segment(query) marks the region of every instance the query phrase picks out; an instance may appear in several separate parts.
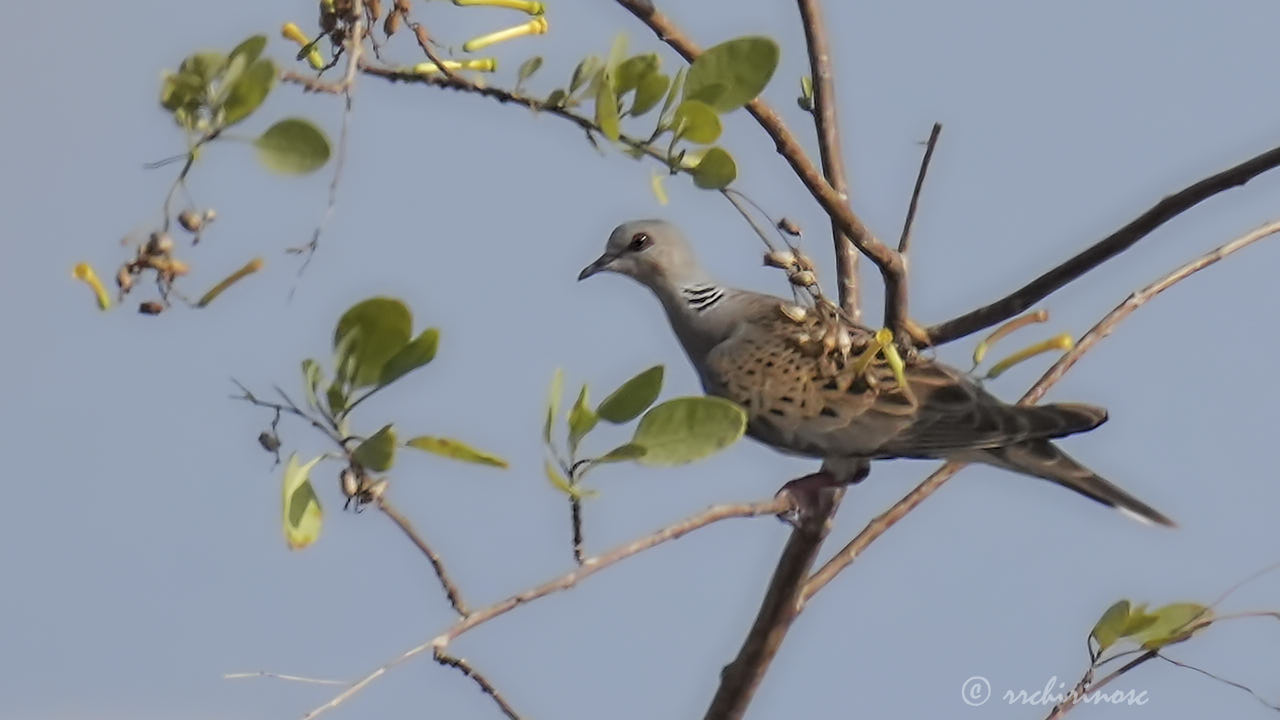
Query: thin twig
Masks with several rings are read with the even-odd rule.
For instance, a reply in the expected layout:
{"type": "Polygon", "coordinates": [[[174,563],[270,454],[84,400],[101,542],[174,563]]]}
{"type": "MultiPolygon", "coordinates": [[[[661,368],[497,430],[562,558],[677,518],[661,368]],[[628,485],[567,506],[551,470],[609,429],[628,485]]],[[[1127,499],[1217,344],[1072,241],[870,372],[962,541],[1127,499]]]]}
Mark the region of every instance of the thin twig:
{"type": "Polygon", "coordinates": [[[1227,679],[1201,668],[1171,658],[1159,653],[1157,657],[1175,666],[1194,671],[1214,680],[1243,691],[1249,694],[1260,703],[1270,709],[1280,711],[1280,704],[1273,704],[1251,688],[1241,683],[1227,679]]]}
{"type": "Polygon", "coordinates": [[[898,246],[898,252],[904,256],[908,253],[912,228],[917,210],[918,202],[936,144],[943,126],[939,123],[935,122],[932,127],[915,183],[898,246]]]}
{"type": "Polygon", "coordinates": [[[223,680],[260,678],[273,679],[310,684],[327,685],[346,685],[350,681],[316,678],[261,671],[255,672],[227,673],[223,675],[223,680]]]}
{"type": "MultiPolygon", "coordinates": [[[[848,184],[841,144],[832,60],[825,25],[819,0],[798,0],[798,8],[806,39],[813,90],[813,114],[818,143],[819,157],[824,177],[833,190],[839,195],[845,205],[849,204],[848,184]]],[[[831,220],[836,265],[838,294],[842,308],[856,322],[860,320],[861,312],[858,284],[858,253],[850,239],[842,230],[838,221],[831,220]]]]}
{"type": "Polygon", "coordinates": [[[597,556],[586,558],[582,566],[551,580],[469,614],[436,637],[405,652],[352,684],[337,696],[306,714],[302,720],[309,720],[341,704],[394,667],[426,651],[443,651],[454,639],[470,630],[518,607],[559,591],[567,590],[593,574],[635,555],[709,525],[726,519],[756,517],[786,512],[794,508],[794,501],[788,493],[782,493],[770,500],[748,503],[717,505],[597,556]]]}
{"type": "Polygon", "coordinates": [[[580,567],[584,562],[584,553],[583,548],[584,544],[583,527],[582,505],[580,497],[573,495],[570,499],[572,534],[572,549],[574,560],[580,567]]]}
{"type": "Polygon", "coordinates": [[[1093,684],[1086,681],[1090,678],[1091,673],[1087,672],[1085,676],[1062,702],[1058,703],[1050,712],[1045,720],[1058,720],[1076,706],[1079,699],[1089,692],[1097,691],[1125,673],[1158,656],[1157,651],[1148,651],[1093,684]]]}
{"type": "Polygon", "coordinates": [[[459,615],[465,617],[470,611],[462,598],[460,589],[450,577],[445,569],[441,558],[426,542],[424,538],[415,530],[409,520],[396,509],[384,495],[378,498],[378,508],[396,524],[410,540],[428,559],[443,589],[450,604],[459,615]]]}
{"type": "Polygon", "coordinates": [[[287,412],[303,419],[323,433],[340,447],[344,447],[341,438],[332,430],[318,419],[303,411],[285,395],[286,404],[282,404],[263,400],[254,395],[247,387],[233,378],[232,382],[242,391],[242,395],[232,395],[231,399],[243,400],[253,405],[270,409],[280,412],[287,412]]]}
{"type": "Polygon", "coordinates": [[[438,648],[433,655],[436,662],[444,666],[457,669],[465,676],[474,681],[484,693],[490,696],[507,718],[511,720],[521,720],[521,716],[517,713],[490,681],[480,673],[465,659],[449,654],[438,648]]]}
{"type": "Polygon", "coordinates": [[[1226,190],[1242,185],[1259,175],[1280,165],[1280,147],[1276,147],[1225,170],[1201,180],[1167,197],[1123,227],[1002,299],[949,320],[929,327],[926,331],[933,345],[947,343],[1008,319],[1024,311],[1040,300],[1130,247],[1168,221],[1203,201],[1226,190]]]}
{"type": "MultiPolygon", "coordinates": [[[[362,63],[363,41],[367,31],[363,0],[355,0],[350,9],[355,21],[351,23],[345,48],[347,62],[342,82],[332,86],[332,92],[344,95],[344,106],[333,173],[329,187],[326,207],[321,219],[313,231],[310,241],[299,247],[290,248],[286,251],[293,254],[304,254],[305,258],[299,267],[297,277],[301,277],[313,258],[324,229],[330,221],[336,210],[337,195],[342,176],[348,149],[349,128],[353,105],[353,93],[358,69],[362,63]]],[[[296,282],[290,291],[290,298],[297,289],[296,282]]]]}
{"type": "MultiPolygon", "coordinates": [[[[1073,349],[1063,354],[1020,399],[1019,404],[1033,404],[1074,365],[1081,356],[1114,330],[1119,322],[1165,289],[1256,241],[1280,231],[1280,221],[1274,221],[1241,236],[1172,271],[1153,283],[1132,294],[1095,324],[1079,341],[1073,349]]],[[[959,461],[948,461],[884,513],[874,519],[856,536],[809,579],[801,596],[801,602],[806,602],[856,559],[862,551],[967,464],[959,461]]]]}

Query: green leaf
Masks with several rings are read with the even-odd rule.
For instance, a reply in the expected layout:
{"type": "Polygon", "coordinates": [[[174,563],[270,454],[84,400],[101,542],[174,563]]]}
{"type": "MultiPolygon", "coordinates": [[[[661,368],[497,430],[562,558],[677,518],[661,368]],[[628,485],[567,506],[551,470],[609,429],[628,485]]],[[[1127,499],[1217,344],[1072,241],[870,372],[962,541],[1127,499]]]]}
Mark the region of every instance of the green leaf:
{"type": "Polygon", "coordinates": [[[677,398],[663,403],[649,410],[641,419],[634,434],[632,442],[645,448],[647,453],[638,459],[643,464],[655,466],[668,466],[684,464],[709,455],[733,443],[743,435],[746,425],[746,413],[738,405],[722,398],[706,396],[677,398]]]}
{"type": "Polygon", "coordinates": [[[662,73],[654,72],[642,79],[636,90],[633,102],[628,114],[637,117],[646,113],[654,107],[664,96],[668,89],[669,77],[662,73]]]}
{"type": "Polygon", "coordinates": [[[708,105],[700,101],[687,99],[678,106],[675,112],[673,124],[674,132],[677,140],[683,139],[702,144],[711,144],[720,136],[722,129],[720,119],[714,110],[708,105]]]}
{"type": "Polygon", "coordinates": [[[599,419],[597,415],[589,406],[587,385],[584,383],[577,398],[568,415],[569,433],[569,446],[571,455],[575,453],[581,439],[595,427],[599,419]]]}
{"type": "Polygon", "coordinates": [[[541,68],[544,59],[540,56],[534,56],[523,62],[519,67],[517,73],[517,87],[523,83],[541,68]]]}
{"type": "Polygon", "coordinates": [[[393,466],[397,440],[393,425],[387,424],[359,445],[352,453],[352,459],[366,469],[378,472],[385,472],[393,466]]]}
{"type": "Polygon", "coordinates": [[[407,441],[406,446],[457,460],[503,468],[509,467],[507,461],[495,455],[479,450],[454,439],[428,436],[418,436],[407,441]]]}
{"type": "Polygon", "coordinates": [[[548,480],[553,487],[575,499],[583,499],[595,496],[596,492],[570,483],[561,472],[549,459],[544,462],[544,471],[548,480]]]}
{"type": "Polygon", "coordinates": [[[1125,635],[1125,629],[1129,621],[1130,609],[1130,604],[1128,600],[1120,600],[1108,608],[1099,619],[1089,635],[1098,643],[1098,653],[1104,651],[1125,635]]]}
{"type": "Polygon", "coordinates": [[[627,443],[615,448],[604,455],[592,460],[593,464],[609,463],[626,461],[638,459],[647,453],[647,449],[640,445],[633,443],[627,443]]]}
{"type": "Polygon", "coordinates": [[[1146,612],[1147,605],[1144,603],[1131,608],[1128,620],[1124,629],[1123,636],[1126,637],[1132,636],[1144,630],[1151,625],[1158,619],[1157,615],[1146,612]]]}
{"type": "Polygon", "coordinates": [[[343,413],[347,407],[348,399],[347,393],[339,382],[336,377],[335,380],[326,390],[326,398],[330,415],[337,416],[343,413]]]}
{"type": "Polygon", "coordinates": [[[179,73],[191,73],[206,85],[210,83],[226,68],[228,61],[228,55],[215,51],[201,51],[193,54],[184,59],[179,68],[179,73]]]}
{"type": "Polygon", "coordinates": [[[571,95],[595,77],[596,73],[600,66],[600,61],[598,57],[594,56],[588,56],[578,63],[572,74],[568,94],[571,95]]]}
{"type": "Polygon", "coordinates": [[[1165,646],[1186,640],[1197,630],[1203,627],[1213,616],[1210,608],[1201,604],[1184,602],[1169,604],[1158,609],[1152,614],[1157,618],[1136,637],[1144,650],[1157,650],[1165,646]]]}
{"type": "Polygon", "coordinates": [[[617,141],[620,136],[620,131],[618,105],[613,79],[606,70],[602,72],[600,80],[597,84],[597,90],[595,98],[595,120],[601,131],[606,137],[613,141],[617,141]]]}
{"type": "Polygon", "coordinates": [[[413,340],[390,357],[382,367],[378,384],[384,386],[393,382],[408,373],[431,362],[436,354],[439,336],[439,331],[435,328],[429,328],[421,333],[413,340]]]}
{"type": "Polygon", "coordinates": [[[303,376],[305,397],[309,407],[313,409],[319,409],[318,398],[319,387],[324,383],[323,370],[316,360],[309,358],[302,361],[301,368],[303,376]]]}
{"type": "Polygon", "coordinates": [[[675,107],[675,103],[686,76],[686,69],[682,66],[678,70],[669,88],[661,111],[659,115],[658,126],[659,129],[664,129],[670,126],[671,122],[671,113],[675,107]]]}
{"type": "Polygon", "coordinates": [[[608,56],[605,61],[604,69],[612,78],[617,79],[617,72],[625,57],[628,43],[627,37],[625,33],[620,33],[615,36],[608,56]]]}
{"type": "Polygon", "coordinates": [[[321,130],[308,121],[300,118],[287,118],[276,123],[253,141],[260,161],[271,171],[288,174],[302,174],[309,173],[323,166],[328,160],[330,153],[329,141],[321,130]]]}
{"type": "Polygon", "coordinates": [[[251,64],[257,60],[267,45],[268,40],[266,35],[261,34],[257,34],[247,38],[238,45],[229,53],[228,58],[233,59],[239,57],[243,57],[246,64],[251,64]]]}
{"type": "Polygon", "coordinates": [[[544,442],[550,445],[552,428],[558,411],[559,403],[563,390],[563,371],[558,367],[554,372],[548,391],[548,399],[544,431],[544,442]]]}
{"type": "Polygon", "coordinates": [[[196,74],[187,72],[167,73],[162,82],[160,97],[160,102],[163,108],[171,112],[183,109],[195,110],[204,102],[206,87],[196,74]]]}
{"type": "Polygon", "coordinates": [[[684,90],[684,97],[703,101],[719,112],[728,112],[743,106],[761,93],[774,73],[780,56],[779,46],[772,39],[761,36],[750,36],[733,39],[710,48],[697,57],[690,67],[684,90]]]}
{"type": "Polygon", "coordinates": [[[381,382],[384,365],[408,344],[411,336],[412,317],[409,309],[400,300],[384,297],[374,297],[356,304],[346,311],[338,321],[334,336],[334,346],[339,355],[339,374],[346,378],[352,388],[372,386],[381,382]],[[343,371],[340,366],[345,362],[353,362],[355,371],[343,371]]]}
{"type": "Polygon", "coordinates": [[[657,399],[662,386],[664,374],[664,366],[656,365],[645,370],[628,380],[601,402],[595,411],[600,418],[615,424],[628,422],[641,414],[657,399]]]}
{"type": "Polygon", "coordinates": [[[728,152],[719,147],[711,147],[703,155],[701,160],[692,172],[694,182],[699,188],[717,190],[723,189],[733,182],[737,174],[736,163],[728,152]]]}
{"type": "Polygon", "coordinates": [[[658,172],[656,169],[651,172],[650,181],[650,188],[659,204],[664,206],[668,203],[668,199],[664,184],[666,174],[658,172]]]}
{"type": "Polygon", "coordinates": [[[262,104],[272,87],[276,77],[276,70],[272,61],[266,57],[251,63],[230,88],[223,106],[225,113],[223,123],[228,126],[239,122],[247,117],[262,104]]]}
{"type": "Polygon", "coordinates": [[[283,528],[288,547],[295,550],[305,548],[317,539],[321,529],[323,512],[317,496],[309,480],[309,472],[324,456],[318,457],[299,466],[296,454],[291,454],[285,468],[283,478],[283,528]]]}
{"type": "Polygon", "coordinates": [[[813,99],[813,91],[812,80],[810,76],[805,75],[801,77],[801,95],[796,99],[800,108],[806,111],[812,112],[814,108],[813,99]]]}
{"type": "Polygon", "coordinates": [[[616,83],[616,91],[619,96],[638,88],[644,79],[658,70],[660,63],[658,55],[654,53],[633,56],[622,62],[617,66],[615,75],[616,83]]]}
{"type": "Polygon", "coordinates": [[[557,89],[552,91],[544,101],[544,105],[551,107],[562,107],[567,99],[567,94],[565,90],[561,89],[557,89]]]}

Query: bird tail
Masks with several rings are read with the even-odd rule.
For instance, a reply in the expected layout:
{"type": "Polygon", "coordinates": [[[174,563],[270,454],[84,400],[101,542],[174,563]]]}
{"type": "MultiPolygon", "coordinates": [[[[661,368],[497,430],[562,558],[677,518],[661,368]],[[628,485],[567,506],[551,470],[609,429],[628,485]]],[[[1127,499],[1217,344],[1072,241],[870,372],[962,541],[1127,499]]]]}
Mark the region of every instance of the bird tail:
{"type": "Polygon", "coordinates": [[[1114,508],[1142,522],[1176,528],[1176,523],[1166,516],[1093,472],[1072,458],[1047,439],[1027,441],[1003,447],[987,449],[975,454],[974,460],[1052,481],[1103,504],[1114,508]]]}

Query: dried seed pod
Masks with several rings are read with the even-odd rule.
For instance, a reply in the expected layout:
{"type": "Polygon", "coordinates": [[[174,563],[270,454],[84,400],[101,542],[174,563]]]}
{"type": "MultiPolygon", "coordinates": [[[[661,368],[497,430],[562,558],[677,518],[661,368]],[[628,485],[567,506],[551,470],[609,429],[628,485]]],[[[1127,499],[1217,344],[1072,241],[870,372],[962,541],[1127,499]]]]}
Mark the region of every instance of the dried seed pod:
{"type": "Polygon", "coordinates": [[[394,7],[396,12],[407,14],[411,11],[411,4],[410,0],[394,0],[394,7]]]}
{"type": "Polygon", "coordinates": [[[399,27],[401,18],[401,14],[398,10],[394,10],[384,19],[383,28],[384,33],[388,38],[395,34],[399,27]]]}
{"type": "Polygon", "coordinates": [[[193,233],[197,233],[202,229],[204,222],[204,217],[198,212],[189,209],[181,211],[177,218],[180,225],[184,230],[193,233]]]}
{"type": "Polygon", "coordinates": [[[784,217],[777,222],[778,229],[785,233],[794,237],[799,237],[802,233],[800,227],[788,218],[784,217]]]}
{"type": "Polygon", "coordinates": [[[145,254],[153,256],[162,256],[168,254],[173,249],[174,245],[172,238],[166,233],[161,231],[152,232],[145,247],[145,254]]]}
{"type": "Polygon", "coordinates": [[[795,255],[792,252],[784,250],[773,250],[765,253],[763,257],[763,263],[767,266],[783,269],[790,269],[796,266],[797,262],[795,255]]]}
{"type": "Polygon", "coordinates": [[[376,22],[379,17],[381,17],[381,0],[365,0],[365,8],[372,20],[372,22],[376,22]]]}
{"type": "Polygon", "coordinates": [[[139,304],[139,313],[149,315],[157,315],[164,311],[164,305],[158,301],[145,301],[139,304]]]}
{"type": "Polygon", "coordinates": [[[129,265],[127,264],[119,269],[116,276],[117,285],[120,291],[121,295],[127,294],[132,288],[134,283],[133,276],[129,269],[129,265]]]}
{"type": "Polygon", "coordinates": [[[204,224],[206,225],[216,220],[217,216],[216,211],[212,208],[208,208],[210,209],[206,209],[203,215],[204,224]]]}
{"type": "Polygon", "coordinates": [[[853,343],[852,337],[845,326],[840,326],[836,334],[836,346],[842,357],[847,358],[851,354],[853,343]]]}
{"type": "Polygon", "coordinates": [[[350,467],[343,469],[339,477],[341,491],[345,497],[350,498],[354,497],[359,491],[359,481],[356,474],[350,467]]]}
{"type": "Polygon", "coordinates": [[[808,311],[805,307],[798,305],[784,303],[779,306],[780,312],[790,320],[798,324],[803,322],[807,318],[808,311]]]}
{"type": "Polygon", "coordinates": [[[269,431],[262,431],[257,438],[261,447],[268,452],[276,452],[281,446],[281,442],[275,434],[269,431]]]}
{"type": "Polygon", "coordinates": [[[807,271],[814,272],[816,268],[812,259],[802,252],[796,253],[796,262],[801,269],[807,271]]]}
{"type": "Polygon", "coordinates": [[[816,285],[816,276],[811,270],[802,270],[797,272],[790,274],[788,278],[791,283],[799,287],[810,287],[816,285]]]}
{"type": "Polygon", "coordinates": [[[379,500],[385,493],[389,485],[389,481],[384,477],[371,484],[367,489],[362,497],[362,501],[367,503],[379,500]]]}

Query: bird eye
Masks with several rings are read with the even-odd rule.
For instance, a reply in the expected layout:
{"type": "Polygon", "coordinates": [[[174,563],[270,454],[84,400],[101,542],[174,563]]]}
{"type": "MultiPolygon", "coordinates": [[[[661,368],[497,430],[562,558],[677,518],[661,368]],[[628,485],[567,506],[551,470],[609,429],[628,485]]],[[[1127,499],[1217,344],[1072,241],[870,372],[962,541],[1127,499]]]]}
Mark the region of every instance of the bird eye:
{"type": "Polygon", "coordinates": [[[633,235],[628,246],[629,250],[634,251],[640,251],[645,249],[653,243],[651,239],[646,233],[640,232],[633,235]]]}

